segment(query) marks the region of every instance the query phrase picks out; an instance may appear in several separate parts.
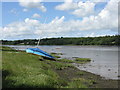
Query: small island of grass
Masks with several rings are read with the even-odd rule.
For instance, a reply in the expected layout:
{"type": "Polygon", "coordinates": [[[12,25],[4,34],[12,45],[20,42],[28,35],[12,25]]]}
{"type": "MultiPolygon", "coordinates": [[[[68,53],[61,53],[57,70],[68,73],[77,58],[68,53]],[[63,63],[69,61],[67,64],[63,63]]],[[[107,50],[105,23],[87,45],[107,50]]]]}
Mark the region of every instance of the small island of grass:
{"type": "Polygon", "coordinates": [[[91,61],[91,59],[89,58],[76,58],[75,60],[75,64],[76,63],[84,64],[91,61]]]}

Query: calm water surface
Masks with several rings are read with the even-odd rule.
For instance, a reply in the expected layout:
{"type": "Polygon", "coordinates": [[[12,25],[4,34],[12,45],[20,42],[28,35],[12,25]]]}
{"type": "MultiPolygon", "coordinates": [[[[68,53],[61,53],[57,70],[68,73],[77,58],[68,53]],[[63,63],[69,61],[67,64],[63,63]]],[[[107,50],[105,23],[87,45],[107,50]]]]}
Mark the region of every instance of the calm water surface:
{"type": "MultiPolygon", "coordinates": [[[[74,64],[75,66],[81,70],[83,70],[97,74],[107,79],[118,79],[118,54],[119,50],[118,52],[118,47],[116,47],[110,46],[112,47],[104,46],[39,46],[39,48],[49,53],[55,52],[56,53],[62,53],[64,54],[60,56],[63,58],[68,58],[72,59],[74,57],[86,58],[90,58],[93,60],[89,63],[81,65],[83,64],[74,64]]],[[[11,45],[10,47],[12,47],[16,49],[25,50],[26,48],[30,48],[35,46],[15,46],[11,45]]]]}

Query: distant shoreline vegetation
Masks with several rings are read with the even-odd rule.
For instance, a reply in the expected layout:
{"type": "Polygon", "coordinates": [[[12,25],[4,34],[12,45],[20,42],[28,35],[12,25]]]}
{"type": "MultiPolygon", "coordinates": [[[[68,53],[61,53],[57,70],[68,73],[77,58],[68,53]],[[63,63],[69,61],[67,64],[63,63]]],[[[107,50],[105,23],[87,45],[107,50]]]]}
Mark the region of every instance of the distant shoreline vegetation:
{"type": "MultiPolygon", "coordinates": [[[[115,45],[120,46],[120,35],[115,35],[113,36],[106,36],[92,37],[66,37],[52,38],[45,38],[40,40],[40,45],[115,45]]],[[[16,40],[12,41],[6,40],[1,40],[3,45],[36,45],[38,41],[38,39],[25,39],[23,40],[16,40]]]]}

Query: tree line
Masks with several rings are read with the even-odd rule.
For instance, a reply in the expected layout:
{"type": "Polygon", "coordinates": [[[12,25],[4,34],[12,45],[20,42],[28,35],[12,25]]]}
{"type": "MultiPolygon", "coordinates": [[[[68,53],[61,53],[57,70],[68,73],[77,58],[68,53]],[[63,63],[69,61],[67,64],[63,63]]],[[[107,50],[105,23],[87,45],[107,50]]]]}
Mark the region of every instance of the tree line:
{"type": "MultiPolygon", "coordinates": [[[[120,44],[120,35],[115,35],[111,36],[106,36],[92,37],[66,37],[52,38],[45,38],[40,40],[40,45],[115,45],[119,46],[120,44]]],[[[37,45],[38,39],[26,39],[22,40],[16,40],[12,41],[6,40],[1,40],[3,45],[37,45]]]]}

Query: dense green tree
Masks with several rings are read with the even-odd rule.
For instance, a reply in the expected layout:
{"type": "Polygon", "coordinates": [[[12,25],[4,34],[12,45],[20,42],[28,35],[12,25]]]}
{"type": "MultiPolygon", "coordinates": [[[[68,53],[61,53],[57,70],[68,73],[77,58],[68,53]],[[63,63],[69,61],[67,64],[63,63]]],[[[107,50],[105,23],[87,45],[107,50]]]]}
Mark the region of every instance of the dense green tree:
{"type": "MultiPolygon", "coordinates": [[[[108,36],[94,37],[80,37],[76,38],[72,37],[64,38],[65,37],[55,38],[45,38],[40,40],[40,45],[120,45],[120,35],[116,35],[112,36],[108,36]]],[[[36,39],[25,39],[23,40],[17,40],[11,41],[5,40],[1,40],[3,45],[37,45],[38,40],[36,39]]]]}

